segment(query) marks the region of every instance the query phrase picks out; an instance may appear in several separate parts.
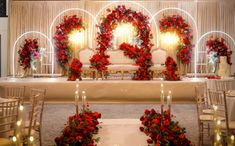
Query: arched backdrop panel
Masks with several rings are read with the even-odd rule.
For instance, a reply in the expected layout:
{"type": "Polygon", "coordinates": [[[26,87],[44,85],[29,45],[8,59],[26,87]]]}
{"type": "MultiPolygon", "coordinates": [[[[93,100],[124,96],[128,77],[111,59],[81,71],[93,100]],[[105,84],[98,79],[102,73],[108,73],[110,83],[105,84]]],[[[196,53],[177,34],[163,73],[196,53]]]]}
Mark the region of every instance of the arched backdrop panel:
{"type": "MultiPolygon", "coordinates": [[[[112,2],[110,1],[100,1],[96,0],[86,1],[34,1],[30,0],[26,1],[12,0],[9,5],[9,33],[8,52],[7,56],[8,75],[12,75],[12,71],[11,67],[12,63],[11,59],[13,54],[12,49],[14,43],[18,36],[28,31],[39,31],[49,36],[49,27],[54,17],[58,14],[64,10],[75,7],[87,10],[88,11],[95,15],[99,12],[101,8],[112,2]]],[[[173,1],[157,1],[153,0],[151,1],[135,1],[145,7],[153,14],[162,9],[170,7],[175,7],[183,9],[191,14],[196,20],[199,32],[199,37],[205,33],[212,30],[218,30],[226,32],[230,34],[235,39],[235,29],[234,25],[235,21],[235,2],[229,1],[217,1],[211,0],[197,1],[193,0],[173,1]]],[[[123,1],[121,3],[131,7],[132,9],[143,12],[141,13],[147,14],[144,9],[133,4],[129,4],[123,1]]],[[[93,43],[92,45],[94,49],[96,45],[94,33],[93,38],[93,43]]],[[[153,38],[153,43],[156,44],[157,40],[156,38],[153,38]]],[[[58,74],[59,70],[55,67],[55,69],[58,74]]],[[[154,33],[154,29],[153,30],[153,36],[157,36],[154,33]]],[[[235,66],[233,63],[233,74],[235,66]]],[[[156,50],[156,45],[152,48],[156,50]]],[[[101,15],[106,13],[104,10],[101,15]]],[[[97,28],[95,28],[94,31],[95,33],[97,28]]],[[[188,71],[193,73],[195,71],[188,71]]],[[[154,28],[152,23],[151,26],[154,28]]]]}

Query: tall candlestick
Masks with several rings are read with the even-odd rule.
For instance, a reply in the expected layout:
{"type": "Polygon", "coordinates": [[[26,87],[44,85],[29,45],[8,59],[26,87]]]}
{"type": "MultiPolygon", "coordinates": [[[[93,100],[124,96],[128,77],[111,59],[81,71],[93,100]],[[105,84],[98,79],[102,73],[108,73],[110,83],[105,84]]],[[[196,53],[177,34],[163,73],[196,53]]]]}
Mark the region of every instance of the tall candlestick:
{"type": "Polygon", "coordinates": [[[162,83],[161,84],[161,91],[164,90],[164,87],[162,83]]]}
{"type": "Polygon", "coordinates": [[[84,91],[82,91],[82,104],[83,110],[86,110],[86,92],[84,91]]]}
{"type": "Polygon", "coordinates": [[[75,92],[75,100],[76,112],[77,116],[79,112],[78,101],[79,103],[79,91],[77,89],[75,92]]]}
{"type": "Polygon", "coordinates": [[[165,91],[161,90],[161,113],[163,113],[164,103],[164,92],[165,91]]]}

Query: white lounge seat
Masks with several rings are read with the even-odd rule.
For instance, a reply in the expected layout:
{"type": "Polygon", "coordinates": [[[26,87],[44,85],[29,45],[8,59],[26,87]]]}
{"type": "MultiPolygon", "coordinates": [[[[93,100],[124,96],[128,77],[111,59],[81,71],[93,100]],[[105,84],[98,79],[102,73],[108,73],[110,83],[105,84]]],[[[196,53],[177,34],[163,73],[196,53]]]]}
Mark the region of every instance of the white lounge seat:
{"type": "Polygon", "coordinates": [[[109,72],[114,71],[121,71],[122,75],[122,79],[123,79],[123,75],[124,71],[135,71],[139,68],[136,64],[135,66],[135,61],[132,59],[131,59],[124,55],[124,52],[121,50],[108,50],[106,54],[110,56],[109,60],[111,64],[107,66],[109,72]]]}

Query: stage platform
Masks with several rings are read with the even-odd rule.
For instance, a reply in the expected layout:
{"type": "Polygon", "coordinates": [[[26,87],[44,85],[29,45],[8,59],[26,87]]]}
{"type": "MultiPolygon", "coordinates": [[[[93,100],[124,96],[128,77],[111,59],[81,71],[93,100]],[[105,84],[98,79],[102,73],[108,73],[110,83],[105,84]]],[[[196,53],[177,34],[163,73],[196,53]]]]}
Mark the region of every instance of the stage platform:
{"type": "MultiPolygon", "coordinates": [[[[99,80],[85,79],[79,82],[80,87],[80,91],[86,91],[88,100],[90,101],[101,102],[144,102],[159,101],[160,95],[160,84],[163,83],[165,92],[168,94],[168,90],[172,90],[173,101],[193,101],[195,93],[195,86],[204,82],[204,79],[194,79],[186,78],[181,81],[163,81],[159,79],[155,79],[150,81],[144,81],[122,80],[99,80]]],[[[76,81],[67,81],[67,78],[13,78],[7,77],[0,79],[0,96],[4,97],[4,86],[26,86],[26,98],[30,97],[29,96],[29,88],[43,88],[47,89],[46,101],[68,102],[74,100],[74,96],[76,81]]]]}

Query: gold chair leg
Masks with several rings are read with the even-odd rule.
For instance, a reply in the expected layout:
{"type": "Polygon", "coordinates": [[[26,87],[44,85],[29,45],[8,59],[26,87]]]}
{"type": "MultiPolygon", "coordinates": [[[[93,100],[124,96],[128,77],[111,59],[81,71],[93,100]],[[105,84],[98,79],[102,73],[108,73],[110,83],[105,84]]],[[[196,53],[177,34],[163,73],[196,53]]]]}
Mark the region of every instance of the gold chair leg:
{"type": "Polygon", "coordinates": [[[125,79],[124,78],[124,72],[125,71],[121,70],[121,80],[125,79]]]}

